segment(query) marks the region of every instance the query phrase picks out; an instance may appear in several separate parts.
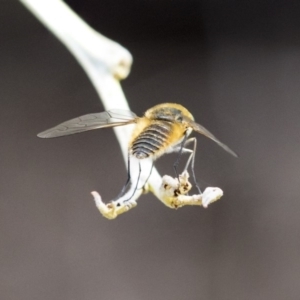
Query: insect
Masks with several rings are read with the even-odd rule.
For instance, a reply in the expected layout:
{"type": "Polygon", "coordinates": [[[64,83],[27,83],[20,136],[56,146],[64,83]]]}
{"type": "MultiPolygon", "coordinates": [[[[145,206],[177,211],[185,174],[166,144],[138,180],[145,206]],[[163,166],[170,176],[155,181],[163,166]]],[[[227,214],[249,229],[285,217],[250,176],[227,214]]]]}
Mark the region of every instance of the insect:
{"type": "MultiPolygon", "coordinates": [[[[178,178],[177,169],[181,153],[190,153],[185,169],[191,164],[192,173],[197,187],[201,193],[200,189],[195,177],[194,170],[195,155],[197,142],[195,138],[188,138],[193,130],[204,135],[214,141],[233,156],[237,157],[237,154],[227,146],[221,142],[211,133],[201,125],[195,122],[193,116],[186,108],[181,105],[173,103],[165,103],[154,106],[145,112],[143,117],[139,117],[134,113],[130,111],[115,109],[110,110],[99,113],[89,114],[67,121],[43,132],[37,135],[41,138],[51,138],[74,134],[91,130],[108,127],[122,126],[130,124],[136,124],[135,128],[128,146],[128,163],[131,155],[139,160],[145,159],[150,157],[154,160],[166,153],[179,152],[178,158],[174,165],[175,172],[178,178]],[[189,143],[194,143],[193,149],[185,148],[189,143]]],[[[128,175],[127,185],[130,178],[130,173],[128,175]]]]}

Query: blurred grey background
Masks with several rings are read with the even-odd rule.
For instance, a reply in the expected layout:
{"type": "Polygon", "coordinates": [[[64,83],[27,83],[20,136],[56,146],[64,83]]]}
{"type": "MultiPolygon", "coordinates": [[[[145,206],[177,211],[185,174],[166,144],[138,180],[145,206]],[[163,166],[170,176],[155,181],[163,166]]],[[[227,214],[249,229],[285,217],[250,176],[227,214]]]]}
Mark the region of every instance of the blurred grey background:
{"type": "MultiPolygon", "coordinates": [[[[0,298],[16,300],[49,299],[79,300],[106,299],[162,299],[166,300],[199,299],[265,299],[300,299],[300,203],[299,199],[300,175],[300,5],[299,1],[220,0],[152,1],[68,0],[68,4],[94,28],[129,49],[135,59],[130,76],[122,84],[133,111],[140,115],[151,106],[164,102],[179,102],[192,111],[197,121],[205,126],[241,156],[236,160],[209,140],[199,136],[196,163],[196,173],[201,186],[218,186],[224,190],[224,198],[206,209],[193,206],[171,211],[150,194],[141,197],[136,208],[112,221],[103,218],[94,205],[90,192],[97,189],[106,201],[117,195],[126,179],[126,171],[116,139],[111,128],[58,139],[41,140],[36,137],[37,133],[68,119],[87,113],[102,111],[103,107],[84,72],[64,46],[18,1],[0,1],[0,118],[1,130],[0,165],[0,298]]],[[[173,174],[172,166],[175,155],[162,157],[156,164],[162,174],[173,174]]]]}

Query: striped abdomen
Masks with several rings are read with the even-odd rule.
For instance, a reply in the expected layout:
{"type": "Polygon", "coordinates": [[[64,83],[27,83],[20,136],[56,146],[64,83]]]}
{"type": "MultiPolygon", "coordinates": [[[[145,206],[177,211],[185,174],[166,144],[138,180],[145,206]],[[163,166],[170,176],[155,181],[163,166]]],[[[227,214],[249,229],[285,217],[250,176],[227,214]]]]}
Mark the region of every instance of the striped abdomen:
{"type": "Polygon", "coordinates": [[[153,155],[158,154],[158,152],[166,147],[168,143],[168,138],[172,131],[172,124],[168,122],[160,121],[156,121],[145,128],[133,141],[131,145],[130,151],[132,155],[139,159],[143,159],[153,155]]]}

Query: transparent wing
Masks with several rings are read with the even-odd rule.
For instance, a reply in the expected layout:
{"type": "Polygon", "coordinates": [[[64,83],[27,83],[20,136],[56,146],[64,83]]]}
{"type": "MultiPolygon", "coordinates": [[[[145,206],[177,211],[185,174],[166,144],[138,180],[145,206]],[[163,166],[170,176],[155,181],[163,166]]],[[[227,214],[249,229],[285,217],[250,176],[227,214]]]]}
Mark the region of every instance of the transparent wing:
{"type": "Polygon", "coordinates": [[[201,125],[190,120],[187,120],[190,125],[193,129],[194,130],[199,133],[204,135],[209,138],[215,142],[220,146],[226,151],[235,157],[238,157],[238,155],[226,145],[217,139],[214,135],[201,125]]]}
{"type": "Polygon", "coordinates": [[[113,109],[99,113],[89,114],[78,117],[62,123],[56,126],[38,134],[37,136],[41,138],[52,138],[57,137],[74,134],[91,130],[100,128],[120,126],[130,124],[136,122],[137,117],[135,113],[129,111],[117,109],[113,109]]]}

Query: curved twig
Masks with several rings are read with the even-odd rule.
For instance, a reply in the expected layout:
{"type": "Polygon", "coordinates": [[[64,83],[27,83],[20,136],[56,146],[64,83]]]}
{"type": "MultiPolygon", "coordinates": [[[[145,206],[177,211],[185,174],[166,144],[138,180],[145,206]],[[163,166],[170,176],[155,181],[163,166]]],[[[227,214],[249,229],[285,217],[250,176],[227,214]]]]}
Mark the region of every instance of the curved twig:
{"type": "MultiPolygon", "coordinates": [[[[94,86],[106,110],[113,108],[125,109],[130,110],[129,106],[120,85],[120,80],[126,78],[130,72],[132,61],[132,57],[129,51],[117,43],[105,37],[93,29],[87,24],[77,15],[61,0],[19,0],[69,49],[69,50],[75,57],[84,70],[94,86]]],[[[189,176],[187,172],[181,175],[179,179],[168,176],[161,177],[154,167],[148,180],[148,176],[152,166],[152,160],[140,160],[142,172],[140,177],[137,177],[138,171],[138,162],[131,159],[132,163],[130,165],[132,183],[138,179],[138,186],[144,189],[135,189],[135,184],[133,184],[126,194],[118,199],[105,204],[97,192],[92,192],[96,205],[103,216],[112,219],[136,206],[136,202],[142,193],[150,191],[167,206],[173,208],[177,208],[186,205],[203,205],[205,208],[210,203],[215,201],[221,197],[223,193],[219,188],[207,188],[202,195],[187,196],[187,192],[191,189],[191,185],[188,181],[189,176]]],[[[115,133],[119,142],[125,163],[127,162],[127,147],[132,130],[132,126],[114,127],[115,133]]]]}

